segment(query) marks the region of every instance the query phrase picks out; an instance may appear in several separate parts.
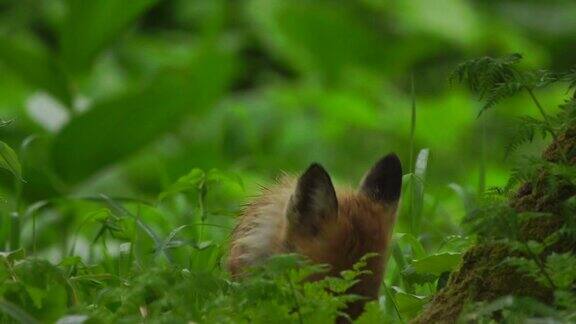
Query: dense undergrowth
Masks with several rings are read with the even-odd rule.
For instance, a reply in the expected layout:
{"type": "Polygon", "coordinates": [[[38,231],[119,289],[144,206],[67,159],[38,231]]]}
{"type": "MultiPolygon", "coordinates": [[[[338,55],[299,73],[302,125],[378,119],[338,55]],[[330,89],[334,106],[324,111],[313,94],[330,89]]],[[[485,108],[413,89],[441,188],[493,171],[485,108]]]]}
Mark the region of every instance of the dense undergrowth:
{"type": "MultiPolygon", "coordinates": [[[[21,206],[10,217],[10,231],[2,231],[8,250],[0,255],[0,318],[5,322],[59,321],[63,323],[100,322],[257,322],[295,322],[306,323],[333,322],[342,312],[347,302],[359,297],[343,294],[362,272],[362,262],[339,278],[329,278],[316,282],[305,282],[306,276],[324,269],[291,255],[275,257],[245,280],[232,281],[222,267],[228,237],[244,191],[241,179],[231,172],[193,170],[159,193],[155,202],[112,198],[105,195],[51,199],[21,206]],[[39,254],[37,249],[46,243],[42,233],[45,226],[55,226],[49,219],[58,212],[64,215],[85,215],[80,219],[70,219],[72,226],[62,227],[61,244],[39,254]],[[228,204],[221,204],[223,194],[228,204]]],[[[533,158],[513,172],[505,188],[492,188],[476,201],[470,201],[469,213],[464,222],[471,236],[448,238],[444,247],[433,253],[427,252],[419,239],[411,233],[396,233],[386,282],[382,286],[380,300],[370,302],[358,322],[407,321],[425,309],[416,322],[503,319],[511,321],[535,318],[570,322],[576,315],[576,266],[575,171],[576,143],[575,139],[576,99],[569,98],[557,116],[544,116],[522,124],[515,141],[532,141],[537,134],[550,137],[552,143],[541,158],[533,158]]],[[[487,109],[502,97],[516,94],[520,90],[533,91],[536,84],[515,68],[519,56],[501,59],[488,58],[469,62],[456,70],[461,80],[469,83],[491,102],[487,109]],[[503,84],[511,83],[515,91],[502,92],[503,84]]],[[[424,149],[417,157],[413,172],[404,177],[402,215],[417,225],[428,152],[424,149]]],[[[15,151],[3,143],[1,167],[14,174],[16,194],[23,185],[20,163],[15,151]]],[[[573,92],[574,74],[539,73],[542,86],[550,82],[569,82],[569,89],[573,92]]]]}
{"type": "Polygon", "coordinates": [[[515,323],[529,321],[572,322],[576,320],[576,245],[576,99],[574,70],[564,73],[552,73],[548,71],[521,72],[515,67],[522,56],[513,55],[501,59],[483,58],[462,64],[455,73],[460,80],[467,83],[487,101],[483,110],[490,108],[503,98],[525,91],[530,95],[541,114],[541,119],[522,118],[516,135],[510,143],[511,150],[522,142],[532,142],[536,136],[549,137],[552,142],[540,157],[528,158],[513,171],[507,185],[502,188],[492,188],[480,198],[477,208],[465,218],[464,223],[470,233],[478,237],[478,242],[464,254],[462,265],[451,277],[446,287],[439,292],[415,322],[419,323],[442,322],[453,322],[458,319],[483,322],[493,320],[515,323]],[[555,82],[568,82],[568,96],[556,116],[548,116],[532,91],[555,82]]]}
{"type": "Polygon", "coordinates": [[[574,322],[574,151],[574,91],[576,72],[571,70],[576,6],[573,1],[395,0],[391,1],[271,0],[224,1],[220,0],[59,0],[25,1],[0,0],[0,322],[89,322],[260,322],[321,323],[340,317],[345,303],[357,297],[342,294],[362,271],[362,264],[339,277],[312,283],[302,281],[309,273],[326,270],[293,256],[280,256],[259,268],[245,281],[233,281],[223,267],[229,236],[242,205],[283,171],[298,173],[312,162],[323,163],[338,184],[353,184],[374,160],[392,150],[400,155],[405,171],[399,220],[379,297],[357,321],[405,323],[414,320],[535,321],[574,322]],[[484,57],[461,64],[447,83],[449,71],[470,56],[524,52],[499,58],[484,57]],[[553,107],[566,97],[561,109],[553,107]]]}

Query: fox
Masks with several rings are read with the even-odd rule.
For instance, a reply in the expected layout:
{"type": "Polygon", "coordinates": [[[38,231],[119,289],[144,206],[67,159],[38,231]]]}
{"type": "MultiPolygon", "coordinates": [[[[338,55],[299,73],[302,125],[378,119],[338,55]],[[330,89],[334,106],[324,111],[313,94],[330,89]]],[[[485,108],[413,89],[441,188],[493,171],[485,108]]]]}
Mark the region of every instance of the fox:
{"type": "Polygon", "coordinates": [[[238,223],[232,231],[227,263],[226,265],[233,278],[239,278],[250,268],[277,254],[294,253],[301,255],[314,263],[329,265],[329,270],[316,279],[320,279],[324,276],[338,276],[340,272],[351,268],[364,256],[370,253],[375,256],[367,259],[366,270],[370,271],[361,275],[358,282],[349,289],[348,293],[364,297],[348,305],[345,311],[353,320],[360,315],[367,301],[377,299],[396,219],[402,184],[402,165],[396,153],[390,153],[377,161],[364,176],[357,190],[335,187],[328,173],[322,165],[313,162],[300,177],[283,176],[272,186],[263,189],[259,196],[248,202],[239,217],[238,223]]]}

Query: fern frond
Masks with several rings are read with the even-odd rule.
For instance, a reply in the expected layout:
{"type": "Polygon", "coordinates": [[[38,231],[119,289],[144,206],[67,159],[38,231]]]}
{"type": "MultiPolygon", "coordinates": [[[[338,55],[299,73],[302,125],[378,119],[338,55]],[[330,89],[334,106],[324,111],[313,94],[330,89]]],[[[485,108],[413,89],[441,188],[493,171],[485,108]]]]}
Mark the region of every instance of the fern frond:
{"type": "Polygon", "coordinates": [[[517,213],[507,202],[505,198],[498,196],[485,196],[479,207],[465,217],[463,221],[463,224],[467,232],[477,234],[479,239],[500,238],[505,238],[511,235],[514,237],[518,227],[516,226],[517,220],[517,213]]]}
{"type": "Polygon", "coordinates": [[[519,118],[516,131],[512,134],[510,142],[506,145],[505,150],[505,158],[508,158],[512,152],[514,152],[520,145],[532,142],[537,134],[541,135],[543,140],[549,132],[549,127],[546,122],[530,117],[526,116],[519,118]]]}
{"type": "Polygon", "coordinates": [[[546,162],[536,158],[532,157],[527,157],[524,163],[513,169],[506,185],[503,190],[508,193],[519,184],[522,183],[531,181],[535,176],[539,170],[545,168],[546,162]]]}
{"type": "Polygon", "coordinates": [[[550,118],[550,123],[554,128],[558,130],[558,134],[573,127],[576,123],[576,98],[574,99],[565,101],[565,103],[559,106],[560,112],[556,115],[550,118]]]}
{"type": "Polygon", "coordinates": [[[478,115],[491,108],[504,99],[511,97],[523,90],[527,90],[533,97],[532,90],[546,86],[559,81],[576,78],[546,70],[526,71],[521,71],[516,68],[516,64],[523,58],[520,54],[517,53],[499,58],[485,57],[471,60],[460,64],[450,76],[449,79],[452,84],[456,81],[467,85],[473,93],[477,94],[480,100],[485,102],[484,105],[478,115]]]}
{"type": "MultiPolygon", "coordinates": [[[[569,83],[568,88],[571,90],[576,90],[576,66],[573,66],[564,76],[564,80],[569,83]]],[[[576,92],[574,97],[576,98],[576,92]]]]}
{"type": "Polygon", "coordinates": [[[515,80],[518,73],[513,66],[521,60],[522,55],[515,53],[501,58],[483,57],[467,61],[458,65],[456,69],[452,73],[449,78],[450,82],[458,81],[458,83],[466,83],[472,91],[478,94],[482,99],[495,85],[515,80]]]}
{"type": "Polygon", "coordinates": [[[498,104],[501,101],[505,99],[513,96],[520,92],[524,88],[524,84],[522,82],[512,81],[510,82],[506,82],[495,84],[489,92],[485,96],[485,103],[480,111],[479,111],[478,115],[479,117],[482,113],[498,104]]]}

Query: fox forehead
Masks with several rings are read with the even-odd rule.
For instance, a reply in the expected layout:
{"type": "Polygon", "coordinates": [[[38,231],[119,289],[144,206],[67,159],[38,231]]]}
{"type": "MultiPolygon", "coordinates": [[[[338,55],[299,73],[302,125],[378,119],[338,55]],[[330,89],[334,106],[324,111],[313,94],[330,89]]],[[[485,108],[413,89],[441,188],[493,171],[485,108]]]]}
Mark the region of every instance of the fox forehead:
{"type": "Polygon", "coordinates": [[[321,231],[315,237],[296,231],[287,235],[286,239],[296,246],[296,250],[317,262],[329,263],[336,267],[341,269],[352,266],[360,258],[369,253],[383,254],[387,248],[387,244],[391,234],[395,219],[395,206],[391,205],[387,206],[376,203],[363,195],[354,193],[347,190],[339,190],[338,195],[338,215],[324,224],[321,231]]]}

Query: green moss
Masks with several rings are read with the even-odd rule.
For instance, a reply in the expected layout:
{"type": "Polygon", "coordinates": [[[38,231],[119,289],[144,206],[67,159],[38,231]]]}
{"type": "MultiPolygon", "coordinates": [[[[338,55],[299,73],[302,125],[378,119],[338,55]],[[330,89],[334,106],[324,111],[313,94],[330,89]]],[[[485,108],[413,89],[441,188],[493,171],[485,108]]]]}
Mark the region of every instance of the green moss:
{"type": "Polygon", "coordinates": [[[558,136],[544,152],[542,156],[546,160],[550,162],[556,162],[565,161],[572,165],[576,164],[576,127],[572,127],[560,134],[558,136]]]}
{"type": "MultiPolygon", "coordinates": [[[[438,292],[426,308],[412,323],[453,323],[457,321],[465,304],[472,301],[490,301],[505,295],[528,296],[547,303],[553,302],[553,291],[541,285],[529,277],[502,263],[508,256],[517,256],[519,252],[512,252],[504,243],[487,243],[474,246],[466,252],[459,270],[452,274],[448,283],[443,289],[438,292]]],[[[522,240],[534,240],[542,242],[553,233],[557,231],[564,225],[565,221],[558,213],[560,204],[576,194],[576,188],[561,179],[552,179],[546,172],[540,172],[533,181],[522,185],[510,202],[511,206],[518,211],[534,211],[550,213],[551,215],[528,219],[522,224],[520,235],[522,240]],[[555,190],[550,190],[550,181],[555,181],[555,190]]],[[[550,162],[568,161],[572,164],[576,164],[576,128],[572,128],[559,135],[543,154],[543,158],[550,162]]],[[[576,249],[574,240],[565,239],[557,242],[545,253],[558,252],[576,249]]]]}
{"type": "Polygon", "coordinates": [[[412,323],[454,323],[458,318],[465,304],[470,301],[476,301],[493,300],[503,295],[510,294],[533,297],[548,303],[552,300],[552,292],[525,275],[519,273],[509,266],[503,265],[502,261],[512,254],[505,244],[487,244],[474,246],[464,255],[463,262],[459,270],[453,273],[447,286],[438,293],[423,313],[412,321],[412,323]]]}

